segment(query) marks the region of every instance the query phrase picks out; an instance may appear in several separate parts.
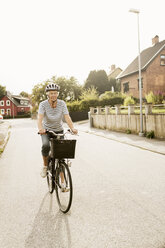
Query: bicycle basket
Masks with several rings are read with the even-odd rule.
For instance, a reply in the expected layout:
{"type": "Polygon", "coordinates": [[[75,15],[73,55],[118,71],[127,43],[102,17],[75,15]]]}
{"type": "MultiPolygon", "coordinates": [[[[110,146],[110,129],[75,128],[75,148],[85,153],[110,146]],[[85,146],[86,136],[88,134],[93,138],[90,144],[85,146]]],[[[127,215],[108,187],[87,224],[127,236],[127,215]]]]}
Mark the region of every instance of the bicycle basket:
{"type": "Polygon", "coordinates": [[[76,140],[61,140],[63,139],[59,140],[55,139],[54,141],[53,139],[53,153],[54,157],[59,159],[64,158],[74,158],[75,156],[75,152],[76,140]]]}

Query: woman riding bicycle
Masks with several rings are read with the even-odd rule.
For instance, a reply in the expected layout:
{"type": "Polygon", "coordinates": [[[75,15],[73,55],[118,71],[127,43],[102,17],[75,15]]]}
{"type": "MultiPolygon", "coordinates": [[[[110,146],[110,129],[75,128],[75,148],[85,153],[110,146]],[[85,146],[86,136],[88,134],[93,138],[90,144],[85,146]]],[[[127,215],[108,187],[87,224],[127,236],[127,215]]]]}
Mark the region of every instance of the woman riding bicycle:
{"type": "Polygon", "coordinates": [[[48,134],[46,134],[46,130],[51,131],[53,131],[57,133],[64,133],[62,120],[64,116],[64,118],[67,124],[73,133],[76,134],[78,133],[78,130],[74,128],[74,126],[69,114],[66,104],[63,100],[58,99],[60,87],[56,84],[52,83],[48,85],[47,85],[45,89],[46,93],[48,97],[48,100],[43,101],[39,104],[38,119],[38,129],[42,139],[42,151],[41,149],[43,159],[43,163],[44,165],[41,172],[41,175],[43,178],[46,177],[47,173],[48,157],[50,149],[50,141],[49,143],[50,138],[48,134]]]}

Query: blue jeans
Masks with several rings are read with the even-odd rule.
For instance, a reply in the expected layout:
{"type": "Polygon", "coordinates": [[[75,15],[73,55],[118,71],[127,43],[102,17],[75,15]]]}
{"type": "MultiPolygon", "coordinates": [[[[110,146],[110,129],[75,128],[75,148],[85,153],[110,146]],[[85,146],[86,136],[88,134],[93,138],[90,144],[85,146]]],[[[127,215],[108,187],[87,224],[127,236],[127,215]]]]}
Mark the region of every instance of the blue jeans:
{"type": "MultiPolygon", "coordinates": [[[[50,147],[50,140],[51,136],[48,134],[45,134],[41,135],[42,142],[42,146],[41,150],[42,156],[47,157],[49,155],[50,147]]],[[[63,131],[58,131],[60,132],[55,132],[58,133],[63,133],[63,131]]],[[[60,137],[60,138],[64,138],[62,137],[64,136],[60,137]]]]}

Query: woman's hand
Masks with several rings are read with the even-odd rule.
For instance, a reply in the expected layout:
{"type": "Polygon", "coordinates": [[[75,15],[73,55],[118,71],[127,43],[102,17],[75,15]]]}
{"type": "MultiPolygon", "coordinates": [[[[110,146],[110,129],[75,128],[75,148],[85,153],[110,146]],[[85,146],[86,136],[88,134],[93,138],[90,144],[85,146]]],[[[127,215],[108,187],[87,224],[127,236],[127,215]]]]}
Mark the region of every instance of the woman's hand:
{"type": "Polygon", "coordinates": [[[71,130],[74,134],[78,134],[78,130],[74,128],[71,129],[71,130]]]}
{"type": "Polygon", "coordinates": [[[39,135],[40,134],[42,135],[46,133],[46,130],[44,129],[40,129],[39,131],[39,135]]]}

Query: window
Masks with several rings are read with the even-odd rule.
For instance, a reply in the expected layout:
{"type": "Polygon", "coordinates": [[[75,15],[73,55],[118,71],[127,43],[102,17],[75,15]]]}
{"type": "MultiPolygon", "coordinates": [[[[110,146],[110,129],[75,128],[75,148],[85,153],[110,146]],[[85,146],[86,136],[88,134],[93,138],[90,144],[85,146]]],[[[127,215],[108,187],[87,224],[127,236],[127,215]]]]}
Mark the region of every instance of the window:
{"type": "Polygon", "coordinates": [[[21,100],[20,103],[22,105],[28,105],[28,102],[23,100],[21,100]]]}
{"type": "Polygon", "coordinates": [[[123,83],[123,89],[124,93],[129,92],[129,82],[125,82],[127,83],[123,83]]]}
{"type": "Polygon", "coordinates": [[[6,100],[6,106],[10,106],[10,100],[6,100]]]}
{"type": "Polygon", "coordinates": [[[165,55],[161,55],[160,58],[160,65],[165,65],[165,55]]]}
{"type": "Polygon", "coordinates": [[[3,109],[1,109],[1,114],[4,115],[5,114],[5,110],[3,109]]]}
{"type": "MultiPolygon", "coordinates": [[[[141,78],[141,86],[143,90],[143,78],[141,78]]],[[[138,82],[138,91],[139,89],[139,79],[137,80],[138,82]]]]}
{"type": "Polygon", "coordinates": [[[0,102],[0,106],[4,106],[4,101],[2,99],[0,102]]]}
{"type": "Polygon", "coordinates": [[[11,116],[11,110],[9,109],[8,108],[6,112],[8,116],[11,116]]]}

